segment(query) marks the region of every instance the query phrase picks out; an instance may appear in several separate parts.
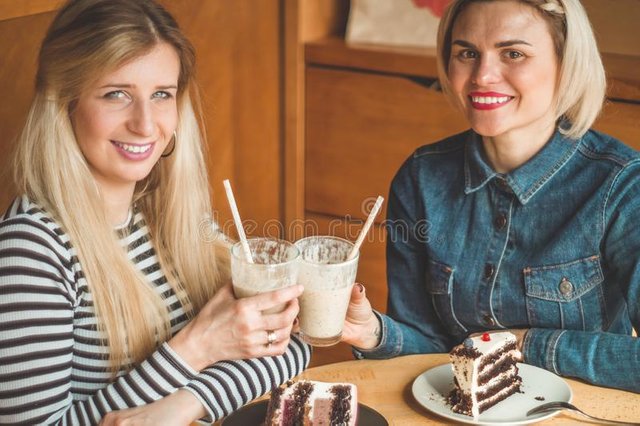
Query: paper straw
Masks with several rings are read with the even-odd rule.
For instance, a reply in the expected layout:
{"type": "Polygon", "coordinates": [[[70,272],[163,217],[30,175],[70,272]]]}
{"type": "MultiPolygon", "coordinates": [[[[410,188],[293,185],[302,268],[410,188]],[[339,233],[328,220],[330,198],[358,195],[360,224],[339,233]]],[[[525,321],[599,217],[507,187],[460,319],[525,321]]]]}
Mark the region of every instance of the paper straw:
{"type": "Polygon", "coordinates": [[[347,258],[348,261],[354,258],[358,252],[359,249],[374,220],[377,215],[380,208],[384,200],[383,196],[378,196],[376,201],[370,212],[368,217],[352,249],[347,258]]]}
{"type": "Polygon", "coordinates": [[[236,227],[246,259],[248,263],[254,263],[252,257],[251,253],[246,237],[242,224],[236,203],[230,183],[228,179],[224,179],[223,183],[236,227]]]}

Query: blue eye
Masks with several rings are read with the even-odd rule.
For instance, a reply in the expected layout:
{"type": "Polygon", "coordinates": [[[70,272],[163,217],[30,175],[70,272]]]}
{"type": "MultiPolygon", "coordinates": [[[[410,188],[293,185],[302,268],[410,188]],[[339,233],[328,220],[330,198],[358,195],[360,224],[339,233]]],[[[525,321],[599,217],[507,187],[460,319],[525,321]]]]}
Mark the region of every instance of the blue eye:
{"type": "Polygon", "coordinates": [[[159,99],[170,99],[174,96],[169,92],[165,91],[157,91],[159,92],[155,92],[152,96],[152,98],[159,99]]]}
{"type": "Polygon", "coordinates": [[[103,98],[112,100],[116,100],[125,99],[127,96],[125,92],[121,90],[115,90],[117,91],[112,91],[107,93],[103,95],[103,98]]]}

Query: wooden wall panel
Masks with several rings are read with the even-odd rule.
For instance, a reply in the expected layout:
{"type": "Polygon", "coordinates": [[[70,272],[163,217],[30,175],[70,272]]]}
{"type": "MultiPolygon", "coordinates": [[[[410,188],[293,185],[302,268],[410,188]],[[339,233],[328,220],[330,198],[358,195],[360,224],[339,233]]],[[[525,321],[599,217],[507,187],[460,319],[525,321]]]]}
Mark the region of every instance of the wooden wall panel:
{"type": "Polygon", "coordinates": [[[49,12],[56,10],[65,0],[0,0],[0,21],[15,18],[19,18],[31,15],[49,12]]]}
{"type": "Polygon", "coordinates": [[[15,143],[15,139],[20,132],[33,95],[34,78],[36,69],[37,53],[47,27],[53,18],[54,13],[50,12],[42,14],[31,15],[19,18],[0,21],[0,77],[0,92],[2,96],[0,100],[0,213],[4,211],[15,195],[9,164],[10,156],[15,143]]]}
{"type": "MultiPolygon", "coordinates": [[[[306,206],[308,211],[339,216],[350,215],[357,218],[366,218],[371,206],[364,208],[362,203],[379,195],[387,196],[392,178],[402,164],[417,147],[433,142],[467,128],[459,112],[449,105],[442,94],[404,77],[355,72],[344,70],[309,67],[307,72],[306,175],[306,206]]],[[[384,219],[383,213],[378,216],[377,221],[384,219]]]]}
{"type": "Polygon", "coordinates": [[[581,0],[581,1],[587,12],[596,36],[601,52],[640,56],[640,46],[637,27],[640,16],[640,0],[581,0]]]}
{"type": "Polygon", "coordinates": [[[282,176],[281,110],[280,1],[274,0],[229,2],[224,0],[163,0],[164,4],[174,13],[182,28],[195,46],[198,60],[198,79],[201,85],[209,147],[208,157],[210,177],[214,192],[214,208],[219,212],[221,224],[234,236],[235,232],[222,184],[223,179],[230,179],[243,221],[252,221],[254,226],[249,225],[250,234],[259,235],[267,224],[274,220],[281,221],[283,205],[282,176]]]}
{"type": "Polygon", "coordinates": [[[626,144],[637,150],[640,150],[640,125],[638,124],[640,119],[640,104],[637,104],[625,102],[607,101],[600,116],[593,126],[596,129],[619,139],[626,144]]]}
{"type": "Polygon", "coordinates": [[[304,218],[304,192],[305,170],[304,164],[305,148],[305,50],[304,46],[306,42],[331,35],[342,37],[345,29],[350,2],[342,0],[284,0],[284,83],[283,87],[284,105],[283,117],[284,163],[284,223],[290,223],[304,218]]]}

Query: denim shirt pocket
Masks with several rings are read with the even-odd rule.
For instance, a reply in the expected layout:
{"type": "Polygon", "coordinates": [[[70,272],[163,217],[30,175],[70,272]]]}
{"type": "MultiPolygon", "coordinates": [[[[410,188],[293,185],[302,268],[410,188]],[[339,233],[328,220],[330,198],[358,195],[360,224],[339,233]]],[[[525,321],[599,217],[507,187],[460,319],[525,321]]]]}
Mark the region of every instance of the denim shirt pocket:
{"type": "Polygon", "coordinates": [[[600,258],[596,255],[561,264],[525,268],[523,271],[526,290],[526,300],[527,310],[530,326],[534,327],[556,329],[569,329],[590,331],[595,330],[602,330],[603,326],[607,323],[602,284],[604,278],[600,264],[600,258]]]}
{"type": "Polygon", "coordinates": [[[459,322],[455,314],[452,296],[454,280],[454,268],[440,262],[432,260],[428,260],[426,283],[427,290],[431,298],[431,301],[435,311],[443,326],[454,335],[466,335],[468,330],[459,322]]]}

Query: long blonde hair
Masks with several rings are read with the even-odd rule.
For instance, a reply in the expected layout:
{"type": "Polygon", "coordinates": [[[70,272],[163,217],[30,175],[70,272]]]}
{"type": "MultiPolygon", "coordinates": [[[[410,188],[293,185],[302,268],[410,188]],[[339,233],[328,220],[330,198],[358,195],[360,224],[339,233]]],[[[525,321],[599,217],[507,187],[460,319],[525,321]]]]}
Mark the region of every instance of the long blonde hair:
{"type": "Polygon", "coordinates": [[[51,213],[69,236],[92,295],[98,324],[109,347],[109,363],[113,372],[143,360],[170,336],[170,321],[166,304],[128,258],[106,216],[103,202],[97,185],[75,139],[69,116],[80,93],[104,73],[146,53],[160,42],[166,42],[174,47],[180,59],[181,68],[178,83],[178,121],[174,154],[158,162],[147,178],[137,184],[133,200],[143,214],[162,269],[188,315],[198,311],[229,276],[228,247],[221,239],[204,239],[200,229],[211,214],[209,186],[206,170],[202,132],[198,122],[199,104],[194,78],[195,58],[193,48],[181,32],[172,16],[153,0],[71,0],[59,11],[44,40],[40,51],[35,95],[16,153],[15,179],[19,190],[51,213]]]}
{"type": "MultiPolygon", "coordinates": [[[[606,91],[606,81],[604,68],[587,14],[579,0],[515,0],[534,8],[547,23],[554,43],[558,60],[561,65],[555,104],[556,119],[568,122],[559,128],[562,133],[571,138],[578,139],[591,127],[601,111],[606,91]]],[[[476,2],[501,1],[504,0],[454,0],[447,9],[440,22],[438,33],[438,71],[440,82],[445,92],[451,97],[451,87],[448,77],[448,68],[451,51],[451,34],[456,19],[468,4],[476,2]]]]}

